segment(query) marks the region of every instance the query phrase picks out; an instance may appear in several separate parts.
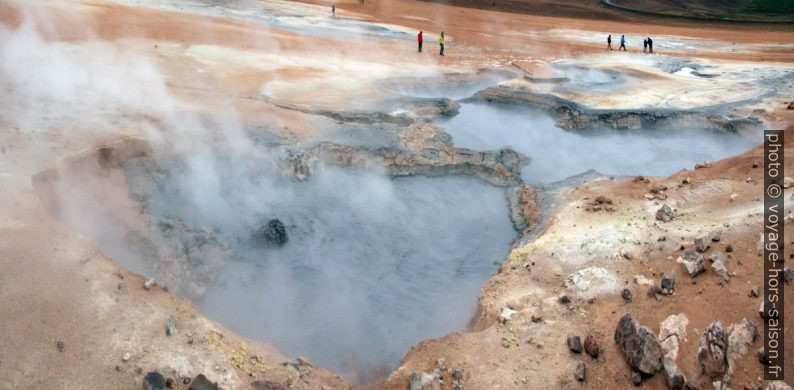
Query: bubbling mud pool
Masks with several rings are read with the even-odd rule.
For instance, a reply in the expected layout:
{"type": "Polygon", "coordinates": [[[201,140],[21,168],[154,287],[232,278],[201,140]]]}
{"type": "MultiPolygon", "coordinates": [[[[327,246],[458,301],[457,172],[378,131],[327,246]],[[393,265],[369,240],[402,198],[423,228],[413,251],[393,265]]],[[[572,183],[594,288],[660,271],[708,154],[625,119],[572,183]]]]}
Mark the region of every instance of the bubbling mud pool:
{"type": "Polygon", "coordinates": [[[690,169],[697,163],[712,161],[741,153],[759,144],[763,140],[760,131],[736,132],[723,132],[695,129],[613,130],[609,129],[570,131],[556,127],[552,118],[538,110],[488,103],[463,103],[458,115],[439,124],[452,136],[454,146],[484,150],[497,149],[509,145],[519,152],[532,157],[532,162],[522,170],[523,179],[530,184],[545,184],[562,180],[592,169],[606,175],[629,176],[635,175],[656,176],[668,176],[682,169],[690,169]]]}
{"type": "Polygon", "coordinates": [[[192,298],[206,315],[242,336],[272,344],[287,356],[304,356],[358,384],[370,384],[386,376],[415,343],[465,329],[476,310],[477,292],[506,256],[516,233],[509,219],[504,190],[467,176],[391,178],[373,171],[319,166],[306,181],[298,181],[261,161],[242,167],[245,158],[195,156],[129,160],[113,174],[100,167],[97,172],[79,171],[59,180],[68,193],[61,193],[61,203],[74,212],[73,217],[60,216],[84,234],[95,238],[104,252],[129,269],[167,284],[171,291],[192,298]],[[259,227],[277,217],[286,227],[288,241],[283,247],[263,247],[252,240],[259,227]],[[115,188],[111,196],[129,198],[119,202],[111,201],[108,188],[115,188]],[[139,208],[142,212],[118,213],[139,208]],[[124,205],[132,200],[141,206],[124,205]]]}

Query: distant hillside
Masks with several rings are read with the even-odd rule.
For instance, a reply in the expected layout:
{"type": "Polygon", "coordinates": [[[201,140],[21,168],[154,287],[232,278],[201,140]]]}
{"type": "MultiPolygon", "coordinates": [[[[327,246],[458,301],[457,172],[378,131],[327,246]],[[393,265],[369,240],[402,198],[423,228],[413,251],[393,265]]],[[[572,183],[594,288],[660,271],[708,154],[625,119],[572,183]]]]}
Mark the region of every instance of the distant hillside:
{"type": "Polygon", "coordinates": [[[641,12],[663,15],[728,20],[786,22],[794,22],[794,0],[789,0],[604,0],[603,2],[614,7],[628,9],[641,12]]]}

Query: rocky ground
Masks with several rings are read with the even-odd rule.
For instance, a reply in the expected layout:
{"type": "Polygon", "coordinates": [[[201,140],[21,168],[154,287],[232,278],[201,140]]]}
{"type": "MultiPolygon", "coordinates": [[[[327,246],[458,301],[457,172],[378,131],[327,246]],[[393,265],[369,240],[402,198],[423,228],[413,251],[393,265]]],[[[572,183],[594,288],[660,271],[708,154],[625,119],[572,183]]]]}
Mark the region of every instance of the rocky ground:
{"type": "MultiPolygon", "coordinates": [[[[396,85],[418,79],[460,86],[491,68],[507,79],[473,97],[547,109],[563,127],[584,129],[599,126],[630,129],[681,120],[691,126],[734,132],[761,126],[788,128],[794,119],[790,105],[794,32],[778,30],[736,35],[731,29],[657,26],[529,16],[408,1],[337,3],[341,21],[318,33],[293,27],[289,18],[260,19],[259,15],[179,2],[131,5],[123,1],[42,2],[35,6],[13,1],[0,3],[0,76],[0,183],[0,268],[0,388],[213,388],[354,388],[353,384],[303,358],[286,357],[268,345],[241,338],[205,316],[183,296],[198,297],[223,264],[228,249],[207,230],[174,220],[152,220],[131,189],[124,169],[155,154],[189,152],[203,136],[214,142],[243,134],[290,151],[282,162],[285,174],[304,180],[318,161],[349,167],[376,163],[390,175],[470,175],[504,188],[518,240],[498,271],[482,288],[469,329],[414,345],[394,372],[372,387],[390,389],[628,388],[636,384],[645,388],[763,388],[771,384],[760,380],[758,293],[762,280],[758,242],[760,229],[762,149],[685,170],[666,178],[596,178],[567,183],[554,193],[523,185],[519,169],[533,158],[510,150],[480,151],[457,148],[432,121],[456,113],[458,103],[450,99],[410,98],[391,92],[396,85]],[[104,229],[126,229],[138,247],[147,247],[163,280],[147,280],[104,255],[95,241],[104,229]],[[671,37],[652,62],[637,53],[604,61],[600,37],[606,29],[638,35],[648,32],[671,37]],[[532,78],[576,78],[556,66],[561,58],[590,69],[614,68],[622,77],[619,88],[590,93],[591,84],[558,87],[532,78]],[[64,193],[77,185],[96,190],[81,208],[108,201],[113,211],[102,226],[85,226],[64,193]],[[413,35],[418,28],[448,31],[451,55],[413,58],[413,35]],[[598,33],[598,44],[571,37],[573,25],[582,34],[598,33]],[[691,73],[721,72],[732,76],[714,79],[691,73]],[[359,31],[373,24],[382,27],[372,34],[359,31]],[[729,51],[713,42],[732,43],[729,51]],[[691,46],[700,54],[693,65],[691,46]]],[[[329,2],[249,4],[277,13],[308,15],[325,24],[329,2]]],[[[788,151],[786,171],[794,172],[794,152],[788,151]]]]}

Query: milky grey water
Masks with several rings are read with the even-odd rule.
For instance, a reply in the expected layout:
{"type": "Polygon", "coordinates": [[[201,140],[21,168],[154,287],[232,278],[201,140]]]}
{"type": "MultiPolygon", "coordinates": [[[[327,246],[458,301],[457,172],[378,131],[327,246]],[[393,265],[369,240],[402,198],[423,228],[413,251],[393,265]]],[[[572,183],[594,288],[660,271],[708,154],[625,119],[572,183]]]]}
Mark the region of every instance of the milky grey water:
{"type": "Polygon", "coordinates": [[[526,183],[539,184],[554,182],[593,169],[608,175],[625,175],[668,176],[684,168],[692,169],[696,163],[716,160],[741,153],[759,144],[762,140],[761,132],[734,133],[695,129],[613,130],[609,129],[576,131],[559,129],[547,114],[521,107],[484,103],[464,103],[457,116],[439,123],[451,135],[456,146],[477,149],[497,149],[508,145],[531,158],[533,162],[521,172],[526,183]]]}

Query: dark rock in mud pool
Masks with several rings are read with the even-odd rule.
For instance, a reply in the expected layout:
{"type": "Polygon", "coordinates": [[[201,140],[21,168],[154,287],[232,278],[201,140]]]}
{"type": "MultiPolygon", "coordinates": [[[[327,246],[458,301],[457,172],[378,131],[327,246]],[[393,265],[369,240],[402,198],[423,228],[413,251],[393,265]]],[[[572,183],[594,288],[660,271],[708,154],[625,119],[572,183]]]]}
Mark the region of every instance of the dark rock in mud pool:
{"type": "Polygon", "coordinates": [[[286,227],[282,221],[278,219],[273,219],[264,224],[263,224],[255,231],[253,239],[256,245],[262,247],[280,247],[285,245],[288,241],[288,235],[286,229],[286,227]]]}
{"type": "Polygon", "coordinates": [[[144,389],[149,390],[164,390],[167,388],[166,379],[163,375],[158,372],[154,371],[148,373],[144,378],[144,389]]]}

